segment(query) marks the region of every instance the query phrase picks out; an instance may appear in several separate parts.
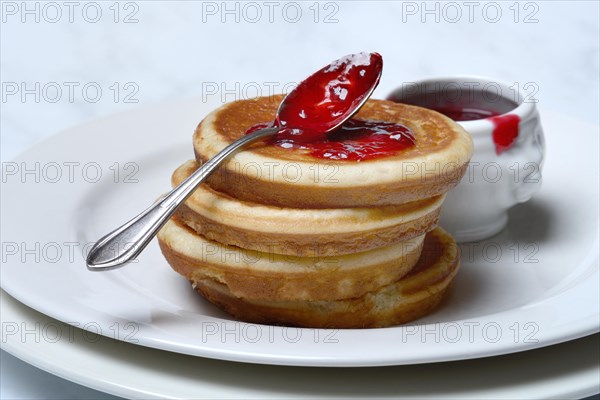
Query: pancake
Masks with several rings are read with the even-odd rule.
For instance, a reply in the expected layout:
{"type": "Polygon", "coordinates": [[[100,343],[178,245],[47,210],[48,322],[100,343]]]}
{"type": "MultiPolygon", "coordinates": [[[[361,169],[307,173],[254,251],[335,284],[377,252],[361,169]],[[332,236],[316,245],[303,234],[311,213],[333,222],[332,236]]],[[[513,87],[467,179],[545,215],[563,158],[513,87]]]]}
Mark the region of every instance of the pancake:
{"type": "MultiPolygon", "coordinates": [[[[386,157],[360,161],[319,159],[298,148],[288,149],[265,142],[255,143],[243,151],[236,153],[207,180],[208,186],[239,199],[284,207],[299,208],[323,208],[364,207],[401,204],[433,197],[446,192],[457,184],[463,176],[472,153],[472,142],[470,136],[460,125],[443,115],[432,110],[380,100],[368,100],[355,117],[359,119],[377,120],[401,124],[409,128],[415,137],[415,145],[386,157]]],[[[199,125],[194,134],[193,141],[196,158],[200,164],[211,158],[230,143],[243,136],[248,129],[256,124],[273,121],[278,105],[284,96],[276,95],[232,102],[226,104],[209,114],[199,125]]]]}
{"type": "Polygon", "coordinates": [[[198,234],[176,219],[171,219],[158,233],[159,244],[164,256],[173,269],[196,285],[200,282],[206,280],[214,281],[224,285],[232,295],[252,299],[277,300],[333,300],[360,296],[399,279],[408,273],[419,259],[423,244],[424,234],[404,242],[368,251],[333,257],[298,257],[275,254],[268,251],[247,250],[209,240],[198,234]]]}
{"type": "Polygon", "coordinates": [[[213,303],[239,320],[256,323],[286,325],[313,328],[370,328],[391,326],[409,322],[430,313],[440,302],[459,268],[459,258],[457,246],[452,237],[441,229],[437,228],[426,236],[422,256],[412,271],[402,279],[359,297],[334,301],[263,301],[246,299],[236,296],[224,285],[210,279],[196,281],[196,290],[213,303]]]}
{"type": "MultiPolygon", "coordinates": [[[[255,250],[264,250],[267,243],[273,253],[310,257],[339,255],[365,251],[405,241],[421,235],[435,228],[437,224],[444,195],[402,205],[365,208],[321,209],[299,209],[283,208],[238,200],[215,190],[206,185],[201,185],[177,211],[178,218],[197,232],[209,239],[222,243],[255,250]]],[[[173,173],[172,180],[173,187],[177,186],[197,168],[195,161],[187,161],[173,173]]]]}

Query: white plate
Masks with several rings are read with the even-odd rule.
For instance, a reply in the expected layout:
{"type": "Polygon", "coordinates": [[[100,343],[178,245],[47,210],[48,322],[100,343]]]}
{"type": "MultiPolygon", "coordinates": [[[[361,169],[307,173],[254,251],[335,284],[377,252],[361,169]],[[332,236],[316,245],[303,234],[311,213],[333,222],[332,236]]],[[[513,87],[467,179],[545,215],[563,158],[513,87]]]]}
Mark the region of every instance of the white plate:
{"type": "Polygon", "coordinates": [[[54,374],[92,388],[128,398],[196,398],[284,399],[293,398],[444,398],[448,399],[517,398],[582,398],[600,392],[600,361],[597,356],[600,347],[599,334],[562,344],[516,354],[457,362],[395,367],[346,369],[260,366],[199,358],[137,346],[90,334],[54,320],[27,307],[2,292],[2,326],[15,325],[29,329],[26,335],[19,331],[6,335],[2,342],[2,348],[25,361],[54,374]]]}
{"type": "Polygon", "coordinates": [[[598,252],[598,128],[550,113],[543,114],[548,145],[543,187],[533,201],[513,208],[507,229],[491,240],[463,248],[463,268],[446,303],[433,314],[409,326],[367,330],[312,330],[238,323],[195,294],[187,282],[168,267],[154,242],[137,263],[122,269],[101,273],[88,272],[81,254],[95,240],[141,210],[168,188],[171,171],[184,160],[192,157],[191,134],[200,118],[217,105],[191,100],[112,116],[70,129],[37,145],[10,163],[3,163],[2,192],[2,288],[21,302],[56,319],[105,335],[151,347],[198,356],[257,363],[322,366],[355,366],[409,364],[465,359],[520,351],[574,339],[597,332],[600,324],[598,252]]]}

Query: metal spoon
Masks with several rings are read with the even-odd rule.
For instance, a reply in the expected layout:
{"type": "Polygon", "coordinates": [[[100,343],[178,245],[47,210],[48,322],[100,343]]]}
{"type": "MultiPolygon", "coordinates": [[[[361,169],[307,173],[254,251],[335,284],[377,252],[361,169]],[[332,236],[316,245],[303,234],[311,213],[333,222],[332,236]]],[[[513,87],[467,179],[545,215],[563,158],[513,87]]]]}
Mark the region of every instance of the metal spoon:
{"type": "Polygon", "coordinates": [[[382,70],[382,59],[378,53],[359,53],[338,59],[310,76],[285,97],[278,108],[274,127],[261,129],[249,134],[230,144],[198,169],[177,187],[143,212],[112,232],[99,239],[91,249],[86,260],[88,269],[92,271],[103,271],[123,266],[137,257],[177,209],[210,174],[230,156],[243,147],[287,129],[293,128],[296,133],[306,129],[314,140],[316,130],[322,135],[336,129],[357,112],[370,96],[379,82],[382,70]]]}

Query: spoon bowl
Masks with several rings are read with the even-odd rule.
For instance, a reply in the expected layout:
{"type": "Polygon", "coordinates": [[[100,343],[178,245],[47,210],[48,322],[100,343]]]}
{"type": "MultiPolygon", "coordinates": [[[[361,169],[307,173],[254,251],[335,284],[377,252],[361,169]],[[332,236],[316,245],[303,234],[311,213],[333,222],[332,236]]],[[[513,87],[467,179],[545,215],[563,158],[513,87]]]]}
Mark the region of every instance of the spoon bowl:
{"type": "Polygon", "coordinates": [[[295,136],[302,136],[304,140],[312,140],[336,129],[356,113],[368,99],[378,84],[381,76],[383,65],[382,57],[377,53],[360,53],[349,55],[334,61],[308,77],[286,96],[279,106],[275,122],[276,126],[292,128],[303,132],[295,132],[295,136]]]}

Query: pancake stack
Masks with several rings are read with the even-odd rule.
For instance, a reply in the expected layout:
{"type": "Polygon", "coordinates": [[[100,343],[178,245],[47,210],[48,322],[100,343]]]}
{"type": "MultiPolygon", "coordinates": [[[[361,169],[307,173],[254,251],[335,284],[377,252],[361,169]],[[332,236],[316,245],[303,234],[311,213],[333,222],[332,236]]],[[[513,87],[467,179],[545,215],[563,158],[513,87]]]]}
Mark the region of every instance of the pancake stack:
{"type": "MultiPolygon", "coordinates": [[[[369,100],[354,118],[397,123],[409,128],[415,139],[415,145],[386,156],[359,161],[316,158],[304,148],[278,145],[268,142],[256,143],[232,157],[198,188],[159,233],[158,238],[162,252],[173,269],[188,279],[196,290],[207,299],[238,319],[250,322],[322,328],[360,328],[396,325],[424,316],[438,305],[459,268],[458,252],[454,240],[437,225],[445,193],[461,180],[472,153],[472,143],[468,134],[455,122],[435,111],[381,100],[369,100]]],[[[200,165],[247,132],[250,127],[273,120],[282,96],[271,96],[227,103],[207,116],[197,128],[193,138],[195,158],[180,165],[172,175],[172,185],[177,186],[200,165]]]]}

